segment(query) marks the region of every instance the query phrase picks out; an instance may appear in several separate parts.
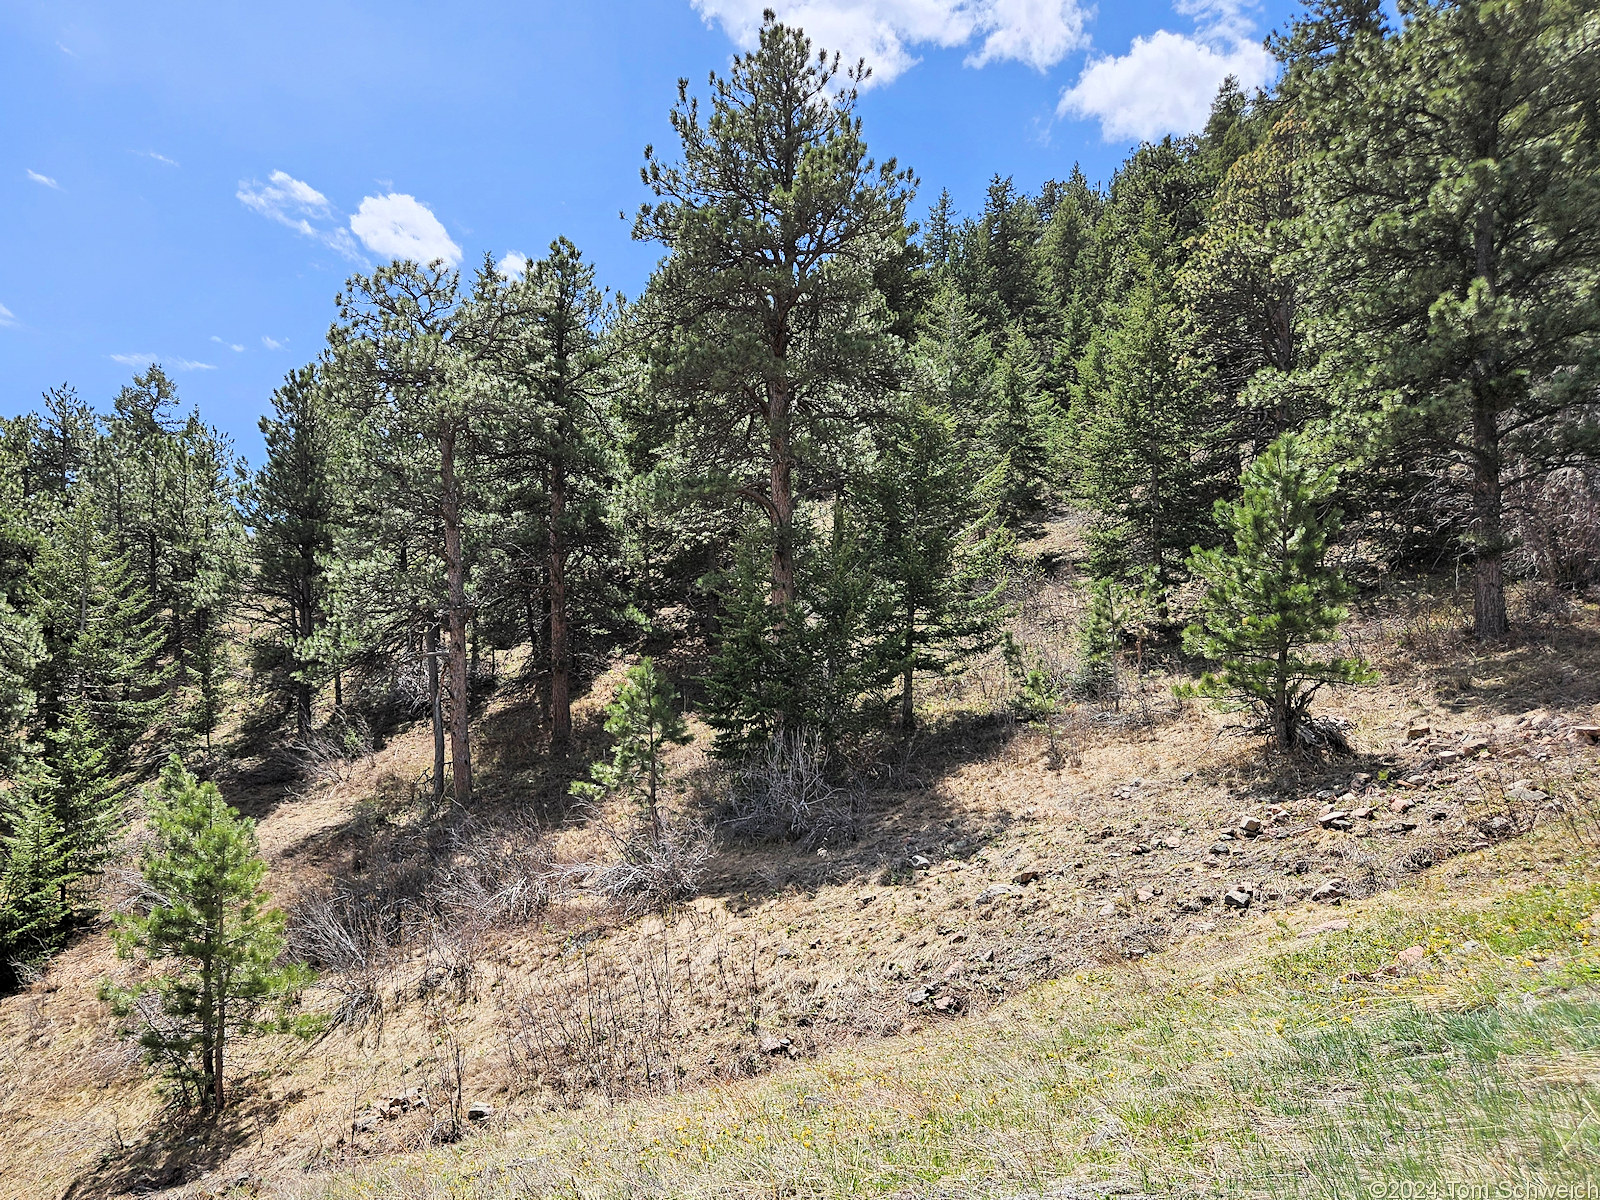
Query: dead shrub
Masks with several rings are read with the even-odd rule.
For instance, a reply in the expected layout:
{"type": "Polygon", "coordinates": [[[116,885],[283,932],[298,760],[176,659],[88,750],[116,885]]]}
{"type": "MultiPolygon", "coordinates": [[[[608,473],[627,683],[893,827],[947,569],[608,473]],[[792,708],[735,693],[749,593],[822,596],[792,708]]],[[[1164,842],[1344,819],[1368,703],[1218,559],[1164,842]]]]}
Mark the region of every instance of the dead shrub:
{"type": "Polygon", "coordinates": [[[1565,467],[1515,488],[1508,498],[1511,530],[1516,543],[1507,564],[1517,573],[1533,577],[1555,589],[1579,588],[1600,580],[1600,468],[1588,465],[1565,467]]]}
{"type": "Polygon", "coordinates": [[[577,1108],[591,1094],[601,1094],[611,1105],[639,1094],[660,1094],[673,1090],[682,1072],[674,1054],[683,1037],[675,1016],[676,987],[670,945],[663,943],[659,950],[642,938],[637,951],[625,964],[609,963],[585,951],[576,970],[566,976],[539,983],[517,993],[504,1008],[502,1023],[513,1078],[524,1091],[546,1090],[561,1103],[577,1108]]]}
{"type": "Polygon", "coordinates": [[[739,767],[732,782],[729,818],[725,827],[746,835],[793,838],[808,846],[842,843],[855,837],[859,800],[854,792],[837,786],[830,779],[828,750],[819,734],[808,730],[780,734],[758,755],[739,767]]]}
{"type": "Polygon", "coordinates": [[[663,823],[659,839],[646,821],[636,820],[620,830],[597,814],[591,814],[591,823],[613,844],[616,860],[590,868],[589,885],[623,909],[629,917],[651,912],[662,912],[695,895],[714,851],[710,835],[702,825],[685,820],[663,823]]]}

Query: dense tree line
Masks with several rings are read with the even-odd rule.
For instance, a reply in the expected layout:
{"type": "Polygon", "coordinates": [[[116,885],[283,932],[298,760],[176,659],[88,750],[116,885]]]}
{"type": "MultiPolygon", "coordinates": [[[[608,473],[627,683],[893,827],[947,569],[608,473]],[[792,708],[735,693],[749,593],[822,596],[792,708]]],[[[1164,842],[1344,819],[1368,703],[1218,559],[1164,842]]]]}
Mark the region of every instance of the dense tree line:
{"type": "Polygon", "coordinates": [[[324,353],[286,378],[261,423],[266,456],[253,473],[152,366],[98,413],[65,389],[0,429],[0,721],[7,786],[0,801],[0,959],[45,956],[84,919],[129,786],[174,752],[203,777],[225,715],[242,713],[241,733],[303,749],[359,747],[416,718],[432,727],[434,802],[473,803],[473,714],[488,657],[524,646],[549,754],[567,754],[574,694],[612,653],[691,649],[702,664],[688,689],[724,756],[739,759],[797,732],[833,747],[868,730],[916,725],[918,679],[993,646],[1016,547],[1068,509],[1086,520],[1093,590],[1088,641],[1114,636],[1135,596],[1151,634],[1219,663],[1202,687],[1259,701],[1285,750],[1316,684],[1363,679],[1361,664],[1306,657],[1337,628],[1350,587],[1325,561],[1336,536],[1360,581],[1460,562],[1472,575],[1477,636],[1504,635],[1513,508],[1556,469],[1591,468],[1600,440],[1599,22],[1589,7],[1563,0],[1403,0],[1394,21],[1372,0],[1316,0],[1274,47],[1284,71],[1269,93],[1224,86],[1202,132],[1137,147],[1104,187],[1075,170],[1031,193],[996,175],[979,212],[962,216],[944,192],[916,222],[913,173],[869,154],[856,100],[862,76],[774,20],[703,100],[682,83],[671,117],[676,146],[647,149],[634,235],[664,252],[642,295],[630,302],[603,289],[577,247],[560,238],[520,276],[398,261],[347,282],[324,353]]]}

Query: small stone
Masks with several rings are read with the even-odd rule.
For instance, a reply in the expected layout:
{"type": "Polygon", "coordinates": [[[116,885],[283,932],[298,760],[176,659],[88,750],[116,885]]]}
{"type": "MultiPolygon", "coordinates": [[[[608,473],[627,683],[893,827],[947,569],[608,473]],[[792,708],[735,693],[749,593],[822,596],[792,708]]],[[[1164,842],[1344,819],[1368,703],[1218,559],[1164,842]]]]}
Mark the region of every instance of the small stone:
{"type": "Polygon", "coordinates": [[[906,998],[908,1003],[914,1006],[920,1005],[924,1003],[929,999],[930,993],[928,989],[924,987],[919,987],[908,993],[906,998]]]}
{"type": "Polygon", "coordinates": [[[1413,723],[1406,731],[1406,736],[1407,740],[1418,740],[1427,736],[1432,732],[1431,727],[1425,723],[1413,723]]]}
{"type": "Polygon", "coordinates": [[[1463,953],[1471,953],[1480,949],[1480,944],[1475,940],[1469,940],[1462,943],[1460,948],[1463,953]]]}
{"type": "Polygon", "coordinates": [[[1488,738],[1481,736],[1469,736],[1462,741],[1460,748],[1462,754],[1471,756],[1487,750],[1489,746],[1488,738]]]}
{"type": "Polygon", "coordinates": [[[1323,814],[1317,818],[1318,823],[1322,828],[1337,830],[1347,830],[1351,828],[1350,813],[1343,810],[1334,810],[1323,814]]]}
{"type": "MultiPolygon", "coordinates": [[[[770,1033],[761,1036],[758,1042],[758,1049],[761,1054],[775,1055],[783,1052],[790,1044],[789,1039],[779,1037],[770,1033]]],[[[927,994],[924,992],[924,1000],[927,994]]]]}
{"type": "Polygon", "coordinates": [[[1142,903],[1147,903],[1154,899],[1154,893],[1151,889],[1145,888],[1141,888],[1136,891],[1136,900],[1142,903]]]}
{"type": "Polygon", "coordinates": [[[1343,879],[1331,879],[1314,889],[1309,897],[1314,901],[1321,902],[1336,902],[1348,896],[1348,882],[1343,879]]]}
{"type": "Polygon", "coordinates": [[[1600,725],[1581,725],[1573,727],[1572,732],[1575,738],[1582,739],[1592,743],[1600,742],[1600,725]]]}
{"type": "Polygon", "coordinates": [[[1369,773],[1362,772],[1352,775],[1351,788],[1352,791],[1359,791],[1369,785],[1372,781],[1372,777],[1369,773]]]}
{"type": "Polygon", "coordinates": [[[1021,889],[1013,886],[1002,884],[995,884],[983,890],[976,899],[977,904],[986,904],[1003,897],[1020,894],[1021,889]]]}
{"type": "Polygon", "coordinates": [[[1346,931],[1351,923],[1347,920],[1334,920],[1332,921],[1324,922],[1301,931],[1297,936],[1301,938],[1309,938],[1325,933],[1346,931]]]}
{"type": "Polygon", "coordinates": [[[1226,906],[1242,909],[1248,908],[1252,899],[1252,892],[1242,889],[1235,889],[1225,894],[1224,901],[1226,906]]]}
{"type": "Polygon", "coordinates": [[[478,1122],[487,1120],[494,1115],[494,1108],[487,1103],[479,1101],[471,1104],[467,1112],[467,1117],[470,1122],[478,1122]]]}
{"type": "Polygon", "coordinates": [[[916,855],[911,858],[911,866],[915,869],[923,869],[931,866],[931,860],[921,855],[916,855]]]}
{"type": "Polygon", "coordinates": [[[1460,754],[1454,751],[1447,750],[1439,752],[1438,761],[1441,766],[1453,764],[1462,757],[1460,754]]]}
{"type": "Polygon", "coordinates": [[[1349,815],[1353,819],[1370,820],[1374,818],[1376,810],[1370,806],[1364,806],[1352,810],[1349,815]]]}
{"type": "Polygon", "coordinates": [[[948,1012],[955,1006],[956,1002],[954,998],[949,996],[942,996],[934,1000],[932,1007],[937,1011],[942,1012],[948,1012]]]}
{"type": "Polygon", "coordinates": [[[1388,806],[1391,812],[1402,814],[1408,811],[1415,806],[1416,801],[1410,798],[1398,796],[1390,799],[1388,806]]]}
{"type": "Polygon", "coordinates": [[[1098,915],[1102,917],[1109,917],[1116,915],[1116,907],[1115,903],[1111,901],[1107,901],[1102,905],[1098,911],[1098,915]]]}
{"type": "Polygon", "coordinates": [[[1421,963],[1428,953],[1421,945],[1415,945],[1398,952],[1397,961],[1402,967],[1414,967],[1421,963]]]}
{"type": "Polygon", "coordinates": [[[1014,876],[1012,881],[1014,885],[1025,885],[1030,884],[1036,881],[1040,878],[1040,871],[1033,869],[1027,869],[1014,876]]]}
{"type": "Polygon", "coordinates": [[[1245,817],[1240,823],[1239,828],[1249,835],[1259,834],[1262,829],[1262,823],[1257,817],[1245,817]]]}

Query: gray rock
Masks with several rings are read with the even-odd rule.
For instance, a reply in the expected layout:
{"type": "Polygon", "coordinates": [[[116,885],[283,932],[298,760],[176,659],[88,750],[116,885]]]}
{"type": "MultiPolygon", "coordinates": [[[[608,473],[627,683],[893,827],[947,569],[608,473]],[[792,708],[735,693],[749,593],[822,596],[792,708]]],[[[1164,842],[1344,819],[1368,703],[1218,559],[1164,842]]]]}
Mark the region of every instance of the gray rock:
{"type": "Polygon", "coordinates": [[[1224,901],[1225,905],[1233,908],[1244,909],[1250,906],[1252,899],[1252,892],[1241,889],[1235,889],[1225,894],[1224,901]]]}
{"type": "Polygon", "coordinates": [[[467,1117],[470,1122],[479,1122],[488,1120],[493,1116],[495,1111],[492,1106],[484,1102],[478,1101],[471,1104],[467,1111],[467,1117]]]}

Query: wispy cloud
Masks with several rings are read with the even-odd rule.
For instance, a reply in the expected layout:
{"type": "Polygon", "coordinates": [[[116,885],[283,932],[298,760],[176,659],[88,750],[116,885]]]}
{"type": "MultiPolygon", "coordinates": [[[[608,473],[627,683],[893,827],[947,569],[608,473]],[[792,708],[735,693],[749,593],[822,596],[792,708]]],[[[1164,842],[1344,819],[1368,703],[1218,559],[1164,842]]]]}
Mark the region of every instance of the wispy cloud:
{"type": "Polygon", "coordinates": [[[1126,55],[1097,57],[1084,67],[1075,85],[1063,91],[1057,110],[1058,115],[1098,119],[1104,140],[1153,139],[1167,133],[1186,134],[1202,127],[1222,80],[1232,75],[1246,90],[1264,85],[1273,77],[1274,60],[1255,38],[1252,0],[1178,0],[1176,11],[1195,20],[1193,34],[1178,34],[1162,29],[1148,36],[1135,36],[1126,55]]]}
{"type": "Polygon", "coordinates": [[[321,242],[347,258],[360,262],[360,255],[348,231],[338,224],[329,225],[335,219],[332,207],[325,195],[310,185],[280,170],[274,170],[265,184],[253,180],[240,182],[235,196],[248,208],[262,216],[295,230],[305,236],[321,242]]]}
{"type": "Polygon", "coordinates": [[[226,347],[236,353],[243,352],[245,348],[242,344],[231,343],[227,342],[219,336],[213,334],[210,339],[212,342],[226,347]]]}
{"type": "Polygon", "coordinates": [[[134,152],[141,156],[146,157],[162,164],[174,167],[181,166],[178,162],[166,156],[152,150],[134,152]]]}
{"type": "Polygon", "coordinates": [[[267,335],[262,335],[260,340],[263,346],[269,350],[279,350],[285,348],[287,341],[280,341],[267,335]]]}
{"type": "Polygon", "coordinates": [[[839,52],[849,62],[864,57],[873,69],[873,83],[887,83],[915,64],[918,47],[971,47],[965,62],[975,68],[999,61],[1018,61],[1043,72],[1072,51],[1087,46],[1085,8],[1076,0],[690,0],[706,23],[717,22],[734,42],[746,50],[755,47],[764,9],[773,8],[782,20],[803,28],[817,47],[839,52]]]}
{"type": "Polygon", "coordinates": [[[384,258],[407,259],[426,264],[441,260],[453,268],[461,259],[461,247],[452,240],[443,225],[429,208],[410,195],[391,193],[380,197],[366,196],[349,222],[351,230],[370,251],[384,258]]]}
{"type": "Polygon", "coordinates": [[[0,327],[14,326],[17,322],[15,316],[5,305],[0,304],[0,327]]]}
{"type": "Polygon", "coordinates": [[[181,372],[209,370],[216,370],[216,365],[172,356],[160,356],[146,353],[110,354],[111,360],[123,365],[138,368],[158,363],[164,367],[181,372]]]}
{"type": "Polygon", "coordinates": [[[27,178],[34,182],[50,188],[60,190],[60,186],[56,179],[37,172],[31,169],[26,169],[26,174],[27,178]]]}
{"type": "Polygon", "coordinates": [[[56,43],[58,48],[62,53],[75,58],[79,56],[72,50],[63,43],[59,42],[56,43]]]}

